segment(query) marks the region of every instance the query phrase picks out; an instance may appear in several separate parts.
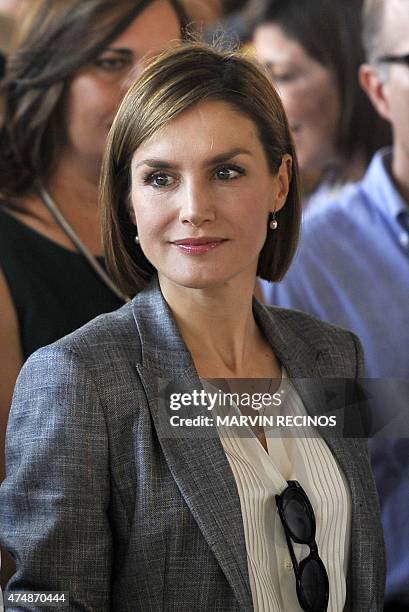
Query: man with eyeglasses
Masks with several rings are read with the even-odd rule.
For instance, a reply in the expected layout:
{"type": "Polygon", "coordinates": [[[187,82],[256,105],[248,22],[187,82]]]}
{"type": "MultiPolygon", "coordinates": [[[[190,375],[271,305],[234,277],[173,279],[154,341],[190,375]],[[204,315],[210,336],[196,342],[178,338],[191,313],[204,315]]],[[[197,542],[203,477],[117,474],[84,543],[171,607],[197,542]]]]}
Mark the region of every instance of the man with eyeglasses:
{"type": "Polygon", "coordinates": [[[380,150],[373,159],[363,179],[353,187],[340,193],[336,201],[305,214],[301,245],[295,262],[283,282],[263,289],[268,302],[306,311],[328,321],[353,330],[359,335],[365,348],[367,376],[373,378],[366,381],[374,400],[374,421],[383,421],[378,430],[389,421],[389,429],[370,442],[373,468],[380,498],[387,554],[386,610],[396,612],[409,610],[409,384],[409,0],[365,0],[363,11],[363,40],[368,62],[360,67],[360,82],[379,114],[391,123],[393,135],[393,148],[380,150]],[[401,428],[393,427],[394,422],[404,423],[401,428]]]}

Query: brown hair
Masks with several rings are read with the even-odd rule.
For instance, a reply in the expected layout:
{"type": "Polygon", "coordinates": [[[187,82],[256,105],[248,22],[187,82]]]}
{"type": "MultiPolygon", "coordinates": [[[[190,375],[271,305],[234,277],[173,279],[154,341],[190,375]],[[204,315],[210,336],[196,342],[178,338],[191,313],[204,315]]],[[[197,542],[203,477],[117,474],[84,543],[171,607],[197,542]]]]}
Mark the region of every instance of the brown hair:
{"type": "MultiPolygon", "coordinates": [[[[78,70],[98,56],[153,0],[31,0],[29,9],[20,30],[21,38],[15,53],[10,57],[2,89],[6,98],[6,106],[4,124],[0,134],[1,149],[0,160],[0,190],[2,194],[12,197],[30,192],[37,179],[48,179],[65,139],[64,103],[69,82],[78,70]]],[[[178,0],[168,0],[174,7],[180,19],[182,33],[187,21],[178,0]]]]}
{"type": "Polygon", "coordinates": [[[134,245],[135,228],[129,216],[128,201],[131,185],[131,161],[135,150],[161,128],[192,106],[204,100],[217,100],[226,102],[255,123],[272,173],[278,172],[283,155],[290,154],[293,160],[292,176],[286,205],[278,213],[278,230],[269,233],[259,257],[258,276],[268,280],[281,280],[293,257],[298,239],[300,219],[299,177],[293,142],[283,107],[278,95],[267,77],[253,61],[236,52],[221,51],[203,44],[191,42],[181,45],[163,54],[153,61],[127,93],[121,105],[110,132],[102,168],[100,198],[105,255],[108,267],[117,284],[126,295],[132,296],[145,285],[154,272],[154,268],[145,258],[140,248],[134,245]]]}

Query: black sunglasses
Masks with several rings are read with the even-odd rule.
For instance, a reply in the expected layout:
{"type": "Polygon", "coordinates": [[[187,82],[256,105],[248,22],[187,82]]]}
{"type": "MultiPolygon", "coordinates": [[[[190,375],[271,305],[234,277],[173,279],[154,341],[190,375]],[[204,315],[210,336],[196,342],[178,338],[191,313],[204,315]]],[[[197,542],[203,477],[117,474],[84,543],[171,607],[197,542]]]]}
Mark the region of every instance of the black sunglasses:
{"type": "Polygon", "coordinates": [[[382,56],[377,59],[377,62],[382,63],[398,63],[405,64],[409,67],[409,52],[408,54],[402,55],[386,55],[382,56]]]}
{"type": "Polygon", "coordinates": [[[316,529],[316,522],[313,509],[306,493],[297,481],[287,481],[288,486],[281,494],[275,496],[280,518],[284,529],[296,579],[296,588],[298,600],[303,610],[307,612],[326,612],[329,598],[329,584],[327,572],[323,562],[319,556],[318,549],[315,539],[316,529]],[[310,549],[310,554],[298,564],[296,559],[292,542],[307,545],[310,549]]]}

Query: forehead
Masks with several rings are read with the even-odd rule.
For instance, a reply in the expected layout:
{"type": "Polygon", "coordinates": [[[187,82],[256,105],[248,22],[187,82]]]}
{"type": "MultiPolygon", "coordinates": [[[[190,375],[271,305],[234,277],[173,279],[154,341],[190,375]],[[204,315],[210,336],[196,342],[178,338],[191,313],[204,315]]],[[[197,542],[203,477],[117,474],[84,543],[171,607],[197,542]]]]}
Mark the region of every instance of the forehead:
{"type": "Polygon", "coordinates": [[[264,61],[268,60],[274,63],[279,63],[289,61],[306,62],[309,58],[307,54],[297,40],[288,36],[279,25],[272,23],[266,23],[257,27],[254,36],[254,42],[256,49],[257,55],[261,57],[264,61]]]}
{"type": "Polygon", "coordinates": [[[133,158],[137,160],[150,154],[168,156],[177,155],[187,161],[194,156],[216,155],[230,149],[245,149],[255,155],[264,151],[260,140],[257,127],[251,119],[226,102],[218,101],[206,101],[189,108],[156,132],[135,151],[133,158]]]}
{"type": "Polygon", "coordinates": [[[147,52],[148,50],[153,52],[162,50],[171,40],[179,41],[181,33],[181,24],[174,8],[168,0],[153,0],[142,12],[138,14],[130,24],[117,38],[113,40],[109,47],[117,47],[130,48],[141,55],[147,52]]]}

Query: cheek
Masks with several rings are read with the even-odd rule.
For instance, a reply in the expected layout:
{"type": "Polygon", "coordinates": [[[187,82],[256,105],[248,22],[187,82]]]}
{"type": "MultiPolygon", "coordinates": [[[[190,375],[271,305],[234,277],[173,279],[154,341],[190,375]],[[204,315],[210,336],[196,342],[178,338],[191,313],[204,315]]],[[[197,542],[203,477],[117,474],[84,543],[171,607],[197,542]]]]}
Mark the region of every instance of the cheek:
{"type": "Polygon", "coordinates": [[[330,126],[330,118],[333,118],[333,108],[330,108],[332,104],[332,98],[325,93],[315,91],[308,95],[299,96],[302,99],[307,99],[305,104],[298,102],[300,110],[299,113],[299,119],[301,126],[319,132],[319,136],[322,137],[330,126]]]}
{"type": "Polygon", "coordinates": [[[133,217],[138,229],[138,234],[144,242],[151,241],[156,241],[157,244],[158,239],[165,231],[171,222],[174,216],[169,207],[161,205],[155,198],[150,198],[146,193],[142,196],[134,189],[131,197],[133,217]]]}
{"type": "Polygon", "coordinates": [[[120,100],[117,96],[110,95],[106,88],[102,87],[90,77],[84,75],[75,79],[71,86],[67,103],[67,130],[71,143],[77,148],[91,153],[96,149],[100,150],[104,144],[109,130],[109,126],[120,100]]]}
{"type": "Polygon", "coordinates": [[[319,88],[311,95],[300,119],[301,132],[295,134],[295,141],[300,168],[302,172],[321,171],[323,166],[327,163],[329,158],[336,154],[335,148],[336,134],[339,112],[339,106],[336,94],[331,88],[319,88]]]}
{"type": "Polygon", "coordinates": [[[74,125],[82,122],[92,107],[98,93],[90,80],[86,76],[74,79],[69,91],[67,106],[67,111],[68,125],[74,125]]]}
{"type": "Polygon", "coordinates": [[[332,131],[337,120],[339,109],[339,105],[337,91],[334,83],[331,74],[320,70],[319,74],[309,77],[304,78],[297,84],[287,86],[287,92],[284,98],[284,104],[290,116],[290,122],[294,123],[299,122],[309,128],[332,131]]]}
{"type": "Polygon", "coordinates": [[[234,225],[240,225],[244,240],[250,243],[256,243],[260,241],[264,242],[267,229],[269,210],[269,204],[271,200],[271,196],[270,191],[268,196],[261,194],[257,196],[255,191],[244,198],[237,207],[231,207],[234,212],[234,218],[230,221],[234,225]]]}
{"type": "Polygon", "coordinates": [[[321,91],[317,99],[317,105],[319,110],[317,114],[317,123],[321,128],[324,136],[326,134],[329,140],[334,142],[339,115],[339,101],[336,92],[330,89],[321,91]]]}
{"type": "Polygon", "coordinates": [[[161,248],[161,238],[164,236],[166,228],[166,222],[164,223],[162,218],[153,207],[150,209],[145,206],[133,206],[133,212],[132,216],[133,220],[136,225],[136,232],[139,238],[141,247],[147,259],[157,268],[157,256],[161,248]]]}
{"type": "Polygon", "coordinates": [[[288,119],[291,125],[296,123],[309,114],[314,105],[311,104],[311,99],[308,86],[302,85],[279,85],[278,89],[285,111],[288,116],[288,119]]]}
{"type": "Polygon", "coordinates": [[[407,133],[409,125],[408,105],[409,103],[409,76],[406,83],[402,78],[397,87],[390,87],[388,93],[388,100],[390,117],[396,131],[403,133],[403,132],[407,133]]]}

